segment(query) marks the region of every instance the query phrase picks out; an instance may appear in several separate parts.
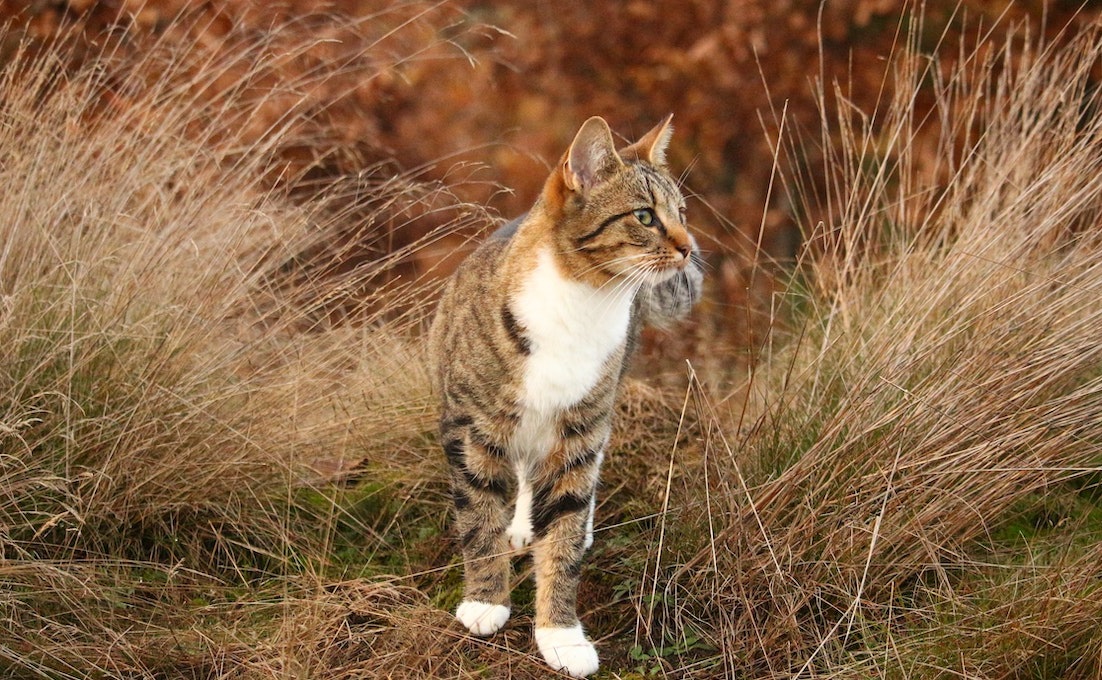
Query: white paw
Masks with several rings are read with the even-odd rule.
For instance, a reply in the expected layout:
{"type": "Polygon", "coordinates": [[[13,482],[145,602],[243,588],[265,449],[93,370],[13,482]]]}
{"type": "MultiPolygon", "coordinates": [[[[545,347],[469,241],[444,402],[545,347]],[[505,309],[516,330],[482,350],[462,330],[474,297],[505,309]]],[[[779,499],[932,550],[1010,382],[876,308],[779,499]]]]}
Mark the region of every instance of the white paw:
{"type": "Polygon", "coordinates": [[[511,547],[515,550],[519,550],[529,546],[533,539],[533,531],[531,522],[526,519],[516,516],[512,521],[505,531],[509,539],[511,547]]]}
{"type": "Polygon", "coordinates": [[[597,653],[591,642],[586,638],[580,624],[567,628],[542,627],[534,629],[534,636],[541,653],[546,661],[552,668],[563,671],[576,678],[585,677],[595,672],[599,665],[597,653]]]}
{"type": "Polygon", "coordinates": [[[491,604],[470,600],[463,600],[456,610],[455,616],[472,634],[480,636],[489,636],[502,628],[508,619],[510,611],[507,606],[491,604]]]}
{"type": "Polygon", "coordinates": [[[584,550],[588,551],[592,546],[594,542],[594,536],[592,531],[587,531],[584,541],[584,550]]]}

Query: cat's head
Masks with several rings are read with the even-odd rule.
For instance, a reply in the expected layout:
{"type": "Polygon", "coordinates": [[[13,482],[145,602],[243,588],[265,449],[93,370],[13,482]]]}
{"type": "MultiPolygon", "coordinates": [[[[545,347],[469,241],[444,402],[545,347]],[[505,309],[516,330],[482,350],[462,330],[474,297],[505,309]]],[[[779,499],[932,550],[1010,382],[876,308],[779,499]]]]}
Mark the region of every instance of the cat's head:
{"type": "Polygon", "coordinates": [[[667,170],[665,154],[672,131],[669,116],[632,145],[617,150],[611,131],[603,118],[593,116],[583,124],[549,180],[544,196],[554,217],[554,237],[559,258],[574,277],[602,286],[613,278],[636,283],[658,284],[688,266],[693,250],[693,241],[686,228],[685,203],[677,181],[667,170]]]}

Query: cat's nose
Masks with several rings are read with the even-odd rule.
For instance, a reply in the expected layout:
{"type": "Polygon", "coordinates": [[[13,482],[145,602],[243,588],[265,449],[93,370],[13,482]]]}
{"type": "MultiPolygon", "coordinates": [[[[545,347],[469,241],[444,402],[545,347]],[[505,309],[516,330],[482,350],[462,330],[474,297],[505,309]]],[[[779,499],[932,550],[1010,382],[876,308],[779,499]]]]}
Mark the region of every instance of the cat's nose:
{"type": "Polygon", "coordinates": [[[676,250],[681,254],[684,259],[688,259],[691,254],[691,245],[686,243],[676,245],[676,250]]]}

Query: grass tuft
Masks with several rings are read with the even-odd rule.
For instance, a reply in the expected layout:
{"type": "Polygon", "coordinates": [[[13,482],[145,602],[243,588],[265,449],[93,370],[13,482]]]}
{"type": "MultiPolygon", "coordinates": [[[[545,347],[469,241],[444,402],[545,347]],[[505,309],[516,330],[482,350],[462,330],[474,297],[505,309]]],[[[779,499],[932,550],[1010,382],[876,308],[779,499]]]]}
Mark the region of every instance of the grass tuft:
{"type": "Polygon", "coordinates": [[[394,499],[361,512],[329,503],[319,519],[309,493],[327,496],[333,479],[380,469],[404,471],[384,478],[378,492],[394,498],[407,479],[433,480],[435,458],[423,443],[432,419],[417,330],[428,308],[433,283],[410,274],[412,251],[486,215],[411,175],[363,173],[315,193],[290,191],[271,181],[303,115],[298,109],[246,143],[238,135],[242,119],[294,92],[310,94],[316,72],[279,90],[257,86],[280,62],[312,47],[244,38],[236,55],[203,61],[201,45],[186,55],[179,44],[153,41],[139,58],[118,56],[106,38],[101,55],[73,60],[76,37],[39,52],[17,51],[0,74],[0,316],[0,577],[10,637],[0,647],[0,667],[11,673],[52,677],[217,675],[251,665],[279,635],[282,613],[270,600],[302,597],[340,559],[335,547],[343,521],[366,533],[388,531],[373,512],[401,512],[394,499]],[[403,228],[426,233],[406,247],[367,257],[403,228]],[[221,78],[222,98],[202,94],[212,78],[221,78]],[[383,308],[377,301],[395,296],[404,302],[383,308]]]}
{"type": "Polygon", "coordinates": [[[1026,39],[1014,50],[978,52],[949,67],[917,52],[917,33],[893,60],[894,97],[871,116],[852,111],[842,92],[824,93],[824,146],[829,150],[824,193],[813,194],[809,177],[790,174],[789,187],[805,215],[823,215],[811,228],[797,280],[788,292],[797,313],[789,329],[779,331],[745,391],[723,396],[698,388],[694,396],[704,436],[703,459],[692,463],[681,490],[696,538],[664,557],[665,630],[702,630],[721,653],[726,678],[750,667],[758,677],[852,676],[926,677],[955,672],[974,677],[1097,677],[1098,554],[1083,536],[1098,536],[1097,514],[1038,540],[988,553],[993,537],[1045,500],[1073,492],[1102,466],[1102,344],[1100,207],[1102,134],[1090,72],[1102,54],[1093,31],[1057,50],[1026,39]],[[938,115],[916,120],[916,99],[933,89],[938,115]],[[935,132],[936,150],[921,146],[935,132]]]}

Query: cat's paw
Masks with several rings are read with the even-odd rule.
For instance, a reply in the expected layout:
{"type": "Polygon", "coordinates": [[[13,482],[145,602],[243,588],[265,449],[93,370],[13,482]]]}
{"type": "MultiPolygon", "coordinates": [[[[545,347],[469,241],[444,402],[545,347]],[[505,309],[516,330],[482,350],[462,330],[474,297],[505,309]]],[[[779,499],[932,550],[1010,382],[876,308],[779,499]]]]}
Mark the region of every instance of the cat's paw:
{"type": "Polygon", "coordinates": [[[508,619],[510,612],[508,607],[501,605],[490,604],[472,600],[464,600],[458,607],[455,614],[456,618],[474,635],[483,636],[491,635],[501,629],[508,619]]]}
{"type": "Polygon", "coordinates": [[[590,530],[586,532],[583,545],[583,550],[587,551],[593,546],[594,542],[594,533],[590,530]]]}
{"type": "Polygon", "coordinates": [[[520,550],[530,545],[533,539],[533,530],[531,522],[525,518],[514,517],[512,521],[505,531],[509,539],[511,547],[515,550],[520,550]]]}
{"type": "Polygon", "coordinates": [[[549,627],[535,628],[534,636],[541,653],[548,665],[557,670],[561,670],[576,678],[582,678],[594,673],[598,669],[599,663],[595,648],[585,635],[580,624],[567,628],[549,627]]]}

